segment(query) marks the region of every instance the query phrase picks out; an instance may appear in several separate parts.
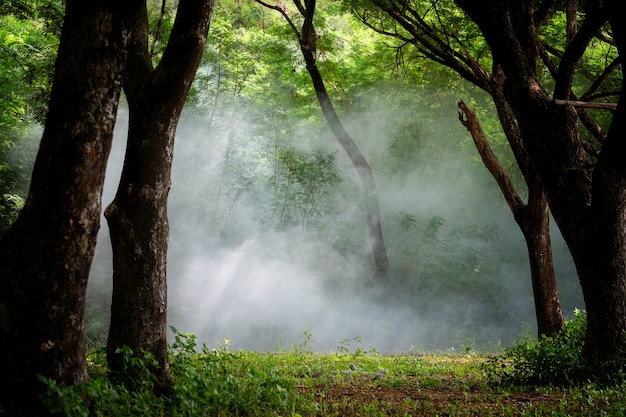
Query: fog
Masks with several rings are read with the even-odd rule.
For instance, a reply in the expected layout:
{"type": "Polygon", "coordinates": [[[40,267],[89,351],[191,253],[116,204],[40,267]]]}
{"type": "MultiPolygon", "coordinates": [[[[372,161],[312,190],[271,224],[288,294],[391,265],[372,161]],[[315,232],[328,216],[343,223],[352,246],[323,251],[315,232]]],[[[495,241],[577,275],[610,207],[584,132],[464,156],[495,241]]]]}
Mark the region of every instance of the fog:
{"type": "MultiPolygon", "coordinates": [[[[526,331],[534,334],[536,329],[527,254],[523,238],[494,182],[480,162],[467,131],[458,122],[454,96],[449,93],[427,108],[393,109],[374,94],[365,95],[355,109],[342,116],[346,126],[372,166],[377,181],[383,227],[393,275],[392,281],[384,286],[374,278],[358,179],[347,157],[321,121],[300,126],[287,121],[272,135],[257,114],[244,108],[221,110],[219,121],[186,111],[177,132],[169,210],[171,232],[168,261],[168,325],[197,336],[201,345],[216,346],[227,340],[232,348],[272,350],[304,346],[315,351],[368,349],[385,352],[479,349],[492,349],[509,344],[526,331]],[[274,152],[281,147],[291,147],[309,155],[318,150],[332,156],[340,181],[324,189],[313,200],[276,181],[277,163],[274,152]],[[411,135],[411,129],[419,132],[416,146],[392,154],[389,139],[411,135]]],[[[106,337],[106,316],[111,294],[111,257],[107,226],[103,220],[89,285],[87,326],[94,338],[106,337]]],[[[562,305],[566,316],[583,306],[576,274],[556,228],[552,234],[562,305]]],[[[112,201],[121,169],[128,112],[121,107],[103,195],[103,206],[112,201]]]]}

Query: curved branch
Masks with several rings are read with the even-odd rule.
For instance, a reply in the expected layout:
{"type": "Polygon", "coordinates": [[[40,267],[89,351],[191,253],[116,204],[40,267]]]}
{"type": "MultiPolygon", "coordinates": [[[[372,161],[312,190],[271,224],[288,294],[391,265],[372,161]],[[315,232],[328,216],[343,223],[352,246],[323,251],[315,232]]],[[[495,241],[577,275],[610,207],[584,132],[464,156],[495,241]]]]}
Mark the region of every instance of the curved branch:
{"type": "MultiPolygon", "coordinates": [[[[266,2],[262,0],[254,0],[259,4],[269,9],[274,10],[278,12],[282,15],[298,38],[302,37],[301,36],[300,32],[297,26],[293,22],[287,13],[285,9],[277,5],[273,5],[266,2]]],[[[294,3],[298,8],[301,14],[305,13],[303,6],[301,5],[299,1],[294,0],[294,3]]]]}

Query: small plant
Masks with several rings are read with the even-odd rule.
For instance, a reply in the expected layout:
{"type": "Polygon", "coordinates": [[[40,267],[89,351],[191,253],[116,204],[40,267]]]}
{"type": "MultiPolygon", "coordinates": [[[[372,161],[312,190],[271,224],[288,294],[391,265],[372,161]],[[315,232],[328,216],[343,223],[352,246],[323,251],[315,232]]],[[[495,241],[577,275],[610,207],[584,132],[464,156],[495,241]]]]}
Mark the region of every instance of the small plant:
{"type": "MultiPolygon", "coordinates": [[[[170,414],[174,416],[211,416],[215,415],[234,416],[240,415],[255,416],[288,415],[295,412],[296,408],[302,408],[305,403],[296,390],[294,382],[275,369],[262,368],[257,354],[242,351],[230,352],[227,345],[213,350],[204,345],[200,354],[196,352],[196,337],[173,329],[176,341],[170,347],[171,357],[170,362],[174,385],[169,401],[170,414]]],[[[307,334],[307,341],[311,338],[309,330],[307,334]]]]}
{"type": "Polygon", "coordinates": [[[154,395],[152,388],[154,380],[147,366],[148,361],[153,366],[153,359],[147,353],[143,358],[132,355],[132,349],[124,348],[119,351],[123,356],[124,369],[132,370],[136,376],[132,383],[135,385],[132,390],[125,385],[112,383],[101,369],[103,365],[100,361],[105,357],[101,354],[96,355],[96,362],[88,361],[91,367],[96,367],[97,371],[90,374],[90,381],[86,384],[65,387],[59,385],[53,380],[42,377],[39,378],[47,387],[47,394],[41,397],[42,402],[47,409],[46,415],[68,417],[109,416],[160,416],[165,407],[162,399],[154,395]]]}
{"type": "Polygon", "coordinates": [[[312,352],[311,347],[313,343],[315,343],[311,329],[306,329],[303,333],[303,337],[304,339],[302,343],[296,348],[296,351],[301,352],[310,353],[312,352]]]}
{"type": "MultiPolygon", "coordinates": [[[[361,347],[357,347],[351,355],[350,351],[350,345],[351,341],[347,338],[342,338],[337,349],[337,353],[344,355],[350,355],[357,357],[365,355],[366,351],[361,347]]],[[[362,343],[362,338],[359,336],[354,336],[352,340],[358,344],[362,343]]],[[[374,351],[376,349],[370,348],[374,351]]]]}

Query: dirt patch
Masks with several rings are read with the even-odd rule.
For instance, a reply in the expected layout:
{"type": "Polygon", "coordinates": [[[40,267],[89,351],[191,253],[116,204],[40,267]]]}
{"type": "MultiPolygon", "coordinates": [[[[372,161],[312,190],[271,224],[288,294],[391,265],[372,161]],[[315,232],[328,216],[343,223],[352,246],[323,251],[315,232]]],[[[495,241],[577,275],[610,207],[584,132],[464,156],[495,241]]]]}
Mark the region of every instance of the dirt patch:
{"type": "Polygon", "coordinates": [[[427,381],[420,381],[416,378],[404,378],[398,381],[396,386],[386,381],[377,382],[375,378],[358,377],[349,380],[343,379],[334,384],[325,384],[314,387],[300,388],[301,392],[306,392],[313,395],[320,406],[320,416],[334,415],[344,417],[368,415],[387,416],[503,416],[528,415],[529,411],[552,410],[556,408],[562,409],[563,392],[547,393],[534,391],[522,392],[508,392],[491,389],[487,387],[473,387],[452,379],[444,381],[438,379],[436,385],[429,385],[427,381]]]}
{"type": "Polygon", "coordinates": [[[317,400],[326,403],[335,409],[354,408],[349,405],[359,406],[368,405],[376,406],[389,415],[407,414],[414,415],[432,415],[436,414],[445,415],[455,412],[463,411],[469,415],[484,415],[488,411],[487,415],[498,415],[500,411],[508,413],[512,410],[522,411],[531,407],[545,406],[550,409],[560,402],[561,396],[535,392],[509,393],[486,392],[482,390],[470,390],[438,388],[402,387],[390,387],[386,386],[372,387],[344,386],[342,387],[331,387],[317,400]]]}

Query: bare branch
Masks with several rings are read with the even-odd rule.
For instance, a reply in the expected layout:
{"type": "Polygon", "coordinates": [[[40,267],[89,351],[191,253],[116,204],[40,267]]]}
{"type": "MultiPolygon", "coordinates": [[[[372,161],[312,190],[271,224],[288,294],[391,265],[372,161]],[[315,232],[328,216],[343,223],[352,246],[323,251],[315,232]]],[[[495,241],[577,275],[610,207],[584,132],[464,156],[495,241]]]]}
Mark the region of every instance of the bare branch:
{"type": "MultiPolygon", "coordinates": [[[[290,26],[292,30],[296,35],[299,39],[301,37],[300,32],[297,26],[293,22],[287,13],[286,10],[278,5],[273,5],[266,2],[262,0],[254,0],[259,4],[269,9],[277,11],[282,15],[290,26]]],[[[301,5],[298,1],[294,1],[294,2],[302,14],[303,10],[300,10],[301,5]]]]}
{"type": "Polygon", "coordinates": [[[482,129],[476,116],[475,112],[468,108],[465,103],[461,101],[457,104],[461,111],[458,116],[462,125],[466,127],[471,134],[472,138],[484,164],[495,180],[506,200],[512,212],[515,213],[525,205],[516,190],[509,176],[492,150],[482,129]]]}
{"type": "Polygon", "coordinates": [[[570,105],[576,107],[590,108],[601,109],[606,109],[610,110],[615,111],[617,107],[617,103],[605,103],[591,102],[572,100],[567,100],[553,99],[554,103],[558,105],[570,105]]]}

